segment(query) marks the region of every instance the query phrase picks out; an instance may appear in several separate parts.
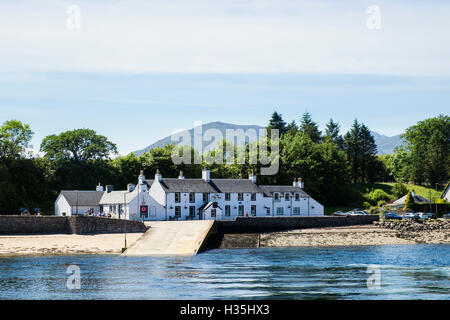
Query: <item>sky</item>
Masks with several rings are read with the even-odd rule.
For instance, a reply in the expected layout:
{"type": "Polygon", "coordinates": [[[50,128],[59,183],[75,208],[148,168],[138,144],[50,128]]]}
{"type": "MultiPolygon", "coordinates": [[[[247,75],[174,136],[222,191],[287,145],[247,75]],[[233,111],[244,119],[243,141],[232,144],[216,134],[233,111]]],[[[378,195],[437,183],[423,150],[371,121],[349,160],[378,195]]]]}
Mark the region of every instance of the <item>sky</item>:
{"type": "Polygon", "coordinates": [[[116,143],[121,154],[141,149],[177,130],[191,128],[196,121],[266,125],[273,111],[278,110],[286,121],[299,120],[304,111],[309,111],[322,128],[331,117],[340,123],[344,133],[356,117],[372,130],[389,136],[402,133],[408,126],[426,118],[448,113],[450,92],[450,3],[443,1],[357,1],[225,0],[156,1],[152,0],[108,1],[0,0],[0,121],[17,119],[29,124],[35,133],[32,143],[37,150],[44,136],[78,128],[91,128],[116,143]]]}

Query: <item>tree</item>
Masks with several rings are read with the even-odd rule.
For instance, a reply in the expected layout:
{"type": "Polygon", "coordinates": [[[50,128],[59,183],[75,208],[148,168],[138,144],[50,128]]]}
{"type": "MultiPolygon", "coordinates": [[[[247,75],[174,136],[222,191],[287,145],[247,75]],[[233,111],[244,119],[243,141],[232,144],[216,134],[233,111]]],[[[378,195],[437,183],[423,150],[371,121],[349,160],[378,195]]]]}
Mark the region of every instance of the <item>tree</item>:
{"type": "Polygon", "coordinates": [[[361,126],[356,118],[350,130],[344,137],[344,149],[351,167],[351,172],[353,183],[357,183],[360,176],[359,171],[360,170],[361,152],[360,138],[361,134],[361,126]]]}
{"type": "Polygon", "coordinates": [[[10,120],[4,122],[0,129],[0,158],[16,159],[20,157],[28,146],[33,134],[31,130],[29,125],[16,120],[10,120]]]}
{"type": "Polygon", "coordinates": [[[325,138],[334,143],[340,148],[338,149],[343,149],[343,139],[341,135],[340,134],[340,127],[339,123],[333,121],[333,119],[330,119],[328,123],[326,125],[325,134],[325,138]]]}
{"type": "Polygon", "coordinates": [[[286,128],[287,133],[291,134],[292,135],[296,135],[296,134],[299,130],[299,129],[295,121],[294,120],[288,124],[286,128]]]}
{"type": "Polygon", "coordinates": [[[299,130],[305,134],[310,137],[310,138],[313,142],[317,143],[321,141],[321,131],[319,131],[317,123],[313,121],[309,112],[305,112],[302,117],[299,130]]]}
{"type": "Polygon", "coordinates": [[[275,110],[270,120],[267,128],[268,130],[273,129],[278,129],[279,131],[280,136],[286,133],[287,131],[286,122],[282,119],[282,115],[277,113],[275,110]]]}
{"type": "Polygon", "coordinates": [[[405,211],[412,208],[412,206],[414,203],[414,197],[412,195],[412,191],[409,191],[407,195],[405,200],[404,209],[405,211]]]}
{"type": "Polygon", "coordinates": [[[363,181],[367,180],[373,183],[376,172],[374,169],[377,168],[376,158],[377,150],[377,146],[373,137],[370,131],[366,125],[362,124],[361,127],[361,141],[360,139],[361,147],[361,172],[363,181]]]}
{"type": "Polygon", "coordinates": [[[411,175],[415,182],[422,183],[426,181],[432,184],[438,183],[442,184],[450,179],[450,117],[442,115],[437,117],[428,119],[419,122],[415,125],[408,128],[402,137],[406,140],[406,148],[411,154],[411,160],[412,166],[411,175]]]}
{"type": "Polygon", "coordinates": [[[110,154],[117,154],[117,150],[116,145],[108,140],[105,136],[99,135],[93,130],[89,129],[75,129],[77,130],[67,131],[57,135],[50,135],[44,138],[41,144],[41,151],[45,152],[45,156],[51,159],[59,160],[64,159],[72,159],[76,161],[84,161],[88,160],[109,158],[110,154]]]}

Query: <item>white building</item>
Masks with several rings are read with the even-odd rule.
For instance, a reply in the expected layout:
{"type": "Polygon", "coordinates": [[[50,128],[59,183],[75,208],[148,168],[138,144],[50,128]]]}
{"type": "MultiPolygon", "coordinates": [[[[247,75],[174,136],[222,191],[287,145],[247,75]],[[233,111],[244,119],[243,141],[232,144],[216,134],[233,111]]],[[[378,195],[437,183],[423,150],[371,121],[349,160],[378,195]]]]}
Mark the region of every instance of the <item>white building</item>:
{"type": "MultiPolygon", "coordinates": [[[[82,191],[87,193],[91,192],[100,195],[96,206],[88,205],[78,198],[78,208],[93,208],[95,213],[99,212],[113,217],[137,220],[197,220],[201,219],[232,220],[239,216],[244,217],[322,216],[324,211],[322,205],[308,195],[303,189],[304,185],[301,179],[294,181],[293,186],[270,186],[258,185],[256,176],[251,174],[248,179],[211,179],[209,170],[205,168],[202,172],[202,179],[186,179],[181,171],[179,178],[163,178],[158,169],[154,180],[146,180],[142,170],[136,186],[129,184],[127,190],[113,191],[111,186],[107,186],[105,192],[101,186],[97,186],[97,191],[82,191]]],[[[62,191],[55,204],[55,215],[83,213],[87,213],[82,210],[73,210],[73,201],[67,204],[62,200],[68,192],[72,194],[81,191],[62,191]]]]}
{"type": "Polygon", "coordinates": [[[449,202],[450,202],[450,183],[448,183],[446,188],[441,196],[441,199],[443,199],[449,202]]]}

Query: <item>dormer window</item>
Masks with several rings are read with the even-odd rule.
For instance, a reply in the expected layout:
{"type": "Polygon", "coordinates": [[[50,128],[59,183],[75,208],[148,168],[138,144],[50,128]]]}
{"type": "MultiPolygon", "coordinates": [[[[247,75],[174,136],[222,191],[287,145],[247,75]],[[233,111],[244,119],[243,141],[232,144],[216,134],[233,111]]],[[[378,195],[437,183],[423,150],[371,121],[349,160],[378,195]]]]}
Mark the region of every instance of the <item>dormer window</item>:
{"type": "Polygon", "coordinates": [[[289,193],[285,193],[285,200],[288,201],[290,200],[290,194],[289,193]]]}
{"type": "Polygon", "coordinates": [[[191,203],[195,203],[195,193],[191,192],[190,194],[189,192],[189,202],[191,203]]]}
{"type": "Polygon", "coordinates": [[[209,198],[209,194],[207,193],[203,193],[203,202],[207,202],[209,198]]]}
{"type": "Polygon", "coordinates": [[[175,203],[180,203],[181,201],[181,194],[178,192],[176,192],[175,195],[175,203]]]}
{"type": "Polygon", "coordinates": [[[252,193],[251,196],[251,201],[256,201],[256,193],[252,193]]]}
{"type": "Polygon", "coordinates": [[[300,199],[300,195],[301,194],[297,193],[295,195],[295,201],[299,201],[300,199]]]}
{"type": "Polygon", "coordinates": [[[238,193],[238,201],[243,201],[243,193],[238,193]]]}
{"type": "Polygon", "coordinates": [[[225,193],[225,201],[230,201],[231,200],[230,193],[225,193]]]}

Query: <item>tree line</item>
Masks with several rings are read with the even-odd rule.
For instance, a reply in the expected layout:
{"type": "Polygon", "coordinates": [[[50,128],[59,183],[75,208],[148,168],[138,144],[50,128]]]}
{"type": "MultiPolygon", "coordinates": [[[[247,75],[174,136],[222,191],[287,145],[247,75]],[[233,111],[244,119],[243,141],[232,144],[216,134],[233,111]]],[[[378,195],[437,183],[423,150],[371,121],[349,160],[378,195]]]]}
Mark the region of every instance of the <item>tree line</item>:
{"type": "MultiPolygon", "coordinates": [[[[294,178],[304,178],[306,191],[325,205],[357,205],[351,185],[379,181],[414,182],[420,184],[446,184],[450,176],[450,130],[449,117],[443,115],[421,121],[407,129],[403,136],[404,144],[391,155],[378,156],[375,141],[368,127],[356,119],[348,132],[341,134],[339,124],[331,118],[322,132],[308,111],[298,120],[287,123],[276,110],[268,121],[267,129],[278,129],[280,133],[279,154],[280,169],[275,176],[258,176],[260,184],[291,184],[294,178]]],[[[113,158],[117,153],[117,145],[90,129],[76,129],[44,137],[40,147],[43,157],[28,154],[27,149],[33,133],[29,125],[16,120],[4,121],[0,129],[0,213],[16,213],[22,207],[39,207],[46,213],[52,213],[54,202],[60,190],[93,190],[98,183],[111,184],[118,188],[125,188],[126,184],[135,181],[140,170],[144,169],[150,179],[158,168],[165,177],[177,177],[181,169],[187,177],[200,177],[203,164],[174,164],[172,160],[173,145],[154,149],[138,157],[133,154],[113,158]]],[[[247,178],[250,171],[260,170],[261,164],[250,164],[247,160],[243,165],[235,161],[230,164],[213,164],[209,166],[215,178],[247,178]]],[[[205,160],[224,150],[226,144],[231,142],[222,141],[216,149],[200,156],[205,160]]],[[[248,144],[245,148],[247,158],[250,151],[248,144]]],[[[262,140],[254,143],[269,143],[262,140]]],[[[188,152],[196,153],[191,147],[188,152]]]]}

